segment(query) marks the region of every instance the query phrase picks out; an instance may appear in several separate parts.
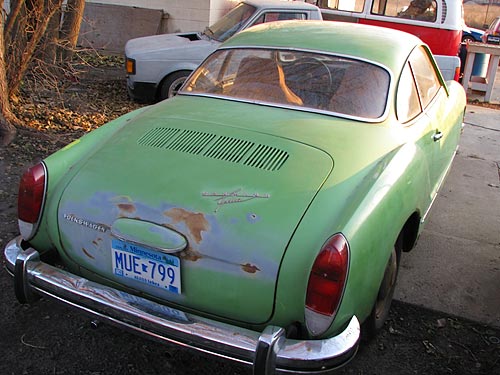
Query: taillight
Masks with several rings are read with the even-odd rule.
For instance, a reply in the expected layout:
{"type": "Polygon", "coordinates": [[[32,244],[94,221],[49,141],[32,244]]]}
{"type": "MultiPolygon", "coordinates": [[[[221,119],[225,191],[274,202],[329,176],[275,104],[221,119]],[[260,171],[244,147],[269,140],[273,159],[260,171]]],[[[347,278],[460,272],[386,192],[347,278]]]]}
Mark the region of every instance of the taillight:
{"type": "Polygon", "coordinates": [[[306,323],[308,328],[313,335],[318,335],[326,331],[333,320],[341,300],[343,293],[348,271],[349,261],[349,250],[347,241],[342,234],[336,234],[327,241],[317,256],[313,265],[309,278],[306,297],[306,323]]]}
{"type": "Polygon", "coordinates": [[[455,81],[459,82],[460,76],[460,67],[456,67],[455,69],[454,78],[455,81]]]}
{"type": "Polygon", "coordinates": [[[19,187],[18,200],[18,215],[19,227],[22,237],[26,240],[32,237],[38,224],[44,202],[46,186],[46,171],[43,163],[40,163],[28,169],[22,176],[19,187]]]}

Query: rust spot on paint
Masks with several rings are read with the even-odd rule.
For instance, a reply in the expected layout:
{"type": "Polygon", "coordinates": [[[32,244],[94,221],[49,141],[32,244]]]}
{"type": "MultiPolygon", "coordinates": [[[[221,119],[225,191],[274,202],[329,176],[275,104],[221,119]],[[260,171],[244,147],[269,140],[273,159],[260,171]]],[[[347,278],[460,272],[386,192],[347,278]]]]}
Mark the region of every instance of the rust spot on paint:
{"type": "Polygon", "coordinates": [[[260,270],[257,266],[247,263],[241,265],[242,270],[248,273],[254,274],[255,273],[260,270]]]}
{"type": "Polygon", "coordinates": [[[102,238],[98,238],[94,240],[93,239],[92,244],[97,247],[100,246],[100,242],[104,241],[103,240],[102,238]]]}
{"type": "Polygon", "coordinates": [[[135,212],[136,211],[136,207],[131,203],[119,203],[117,205],[120,210],[126,213],[131,214],[135,212]]]}
{"type": "Polygon", "coordinates": [[[164,215],[171,218],[174,224],[181,222],[185,223],[188,228],[190,233],[194,239],[196,243],[201,242],[202,238],[202,232],[208,230],[209,224],[205,217],[202,213],[194,213],[186,210],[182,208],[173,208],[169,210],[164,212],[164,215]]]}
{"type": "Polygon", "coordinates": [[[88,257],[91,259],[95,259],[94,256],[93,256],[84,248],[82,248],[83,253],[88,257]]]}
{"type": "Polygon", "coordinates": [[[192,261],[195,262],[204,257],[200,254],[200,253],[190,249],[188,249],[180,253],[180,257],[184,260],[192,261]]]}

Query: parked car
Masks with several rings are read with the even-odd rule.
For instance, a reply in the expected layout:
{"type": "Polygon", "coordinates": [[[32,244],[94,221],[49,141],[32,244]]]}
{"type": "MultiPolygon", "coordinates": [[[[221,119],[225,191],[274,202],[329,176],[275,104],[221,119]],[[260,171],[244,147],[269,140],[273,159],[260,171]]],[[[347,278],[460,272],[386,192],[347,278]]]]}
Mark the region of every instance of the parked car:
{"type": "Polygon", "coordinates": [[[454,158],[461,131],[466,102],[463,87],[454,81],[444,81],[428,47],[419,38],[399,31],[352,23],[290,21],[262,24],[242,32],[225,42],[196,69],[175,97],[125,115],[92,132],[29,169],[22,177],[19,190],[19,225],[21,234],[5,247],[6,267],[14,276],[14,289],[20,302],[33,302],[38,295],[53,297],[101,319],[159,340],[172,342],[253,366],[256,374],[269,374],[275,369],[306,373],[321,372],[343,365],[356,353],[361,332],[373,333],[382,327],[389,311],[402,254],[413,247],[454,158]]]}
{"type": "Polygon", "coordinates": [[[500,44],[500,16],[497,16],[490,24],[488,28],[484,33],[482,39],[484,43],[495,44],[500,44]]]}
{"type": "Polygon", "coordinates": [[[473,42],[482,42],[482,37],[484,33],[484,31],[476,28],[472,28],[466,25],[465,24],[462,30],[462,38],[461,36],[462,43],[473,42]]]}
{"type": "Polygon", "coordinates": [[[239,31],[257,24],[280,20],[321,20],[321,13],[318,7],[304,2],[286,2],[279,0],[244,0],[213,25],[206,28],[204,32],[196,32],[158,35],[138,38],[130,40],[126,43],[125,52],[127,79],[127,86],[130,97],[141,102],[152,102],[165,99],[174,96],[184,81],[195,68],[212,52],[223,42],[239,31]]]}

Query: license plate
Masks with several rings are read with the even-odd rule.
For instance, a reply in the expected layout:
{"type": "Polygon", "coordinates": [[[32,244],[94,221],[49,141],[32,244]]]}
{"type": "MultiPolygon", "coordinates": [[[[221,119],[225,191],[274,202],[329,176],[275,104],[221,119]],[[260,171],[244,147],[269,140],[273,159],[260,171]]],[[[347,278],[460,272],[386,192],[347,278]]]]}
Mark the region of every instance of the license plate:
{"type": "Polygon", "coordinates": [[[496,44],[500,44],[500,37],[496,36],[494,36],[488,35],[487,38],[487,42],[489,43],[496,44]]]}
{"type": "Polygon", "coordinates": [[[177,294],[181,294],[181,280],[180,261],[178,257],[151,250],[142,246],[122,241],[117,239],[112,239],[112,264],[113,272],[116,276],[128,278],[172,292],[177,294]]]}

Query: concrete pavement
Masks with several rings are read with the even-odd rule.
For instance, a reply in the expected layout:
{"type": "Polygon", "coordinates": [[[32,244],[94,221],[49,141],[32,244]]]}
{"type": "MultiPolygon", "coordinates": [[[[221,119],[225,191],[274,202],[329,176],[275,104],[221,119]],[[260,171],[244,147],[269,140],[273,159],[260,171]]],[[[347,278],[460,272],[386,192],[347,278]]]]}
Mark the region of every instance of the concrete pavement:
{"type": "Polygon", "coordinates": [[[494,110],[476,106],[467,106],[464,132],[461,139],[459,151],[446,181],[431,210],[427,223],[416,248],[409,253],[403,254],[395,298],[403,301],[500,327],[500,110],[494,110]]]}

